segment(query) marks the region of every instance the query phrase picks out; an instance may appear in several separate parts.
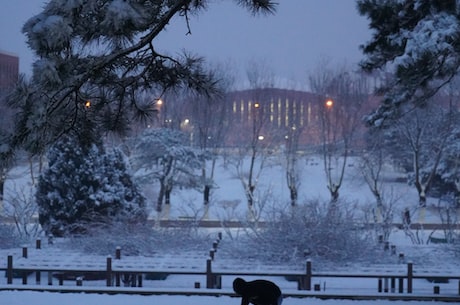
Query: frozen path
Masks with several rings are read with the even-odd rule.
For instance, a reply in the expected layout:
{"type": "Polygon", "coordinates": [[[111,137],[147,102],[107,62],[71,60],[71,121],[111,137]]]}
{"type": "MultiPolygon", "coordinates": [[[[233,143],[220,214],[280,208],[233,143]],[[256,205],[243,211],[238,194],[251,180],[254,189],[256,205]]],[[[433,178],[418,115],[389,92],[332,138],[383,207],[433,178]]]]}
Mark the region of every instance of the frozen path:
{"type": "MultiPolygon", "coordinates": [[[[215,297],[209,296],[180,296],[158,295],[145,296],[135,295],[124,295],[120,294],[116,295],[91,294],[77,293],[62,293],[36,292],[0,291],[0,304],[5,305],[39,305],[43,304],[88,305],[125,305],[127,304],[140,305],[240,305],[240,299],[226,296],[215,297]]],[[[386,305],[419,305],[440,304],[429,301],[400,301],[378,300],[364,300],[360,301],[346,300],[324,300],[313,298],[285,298],[282,305],[386,305]]]]}

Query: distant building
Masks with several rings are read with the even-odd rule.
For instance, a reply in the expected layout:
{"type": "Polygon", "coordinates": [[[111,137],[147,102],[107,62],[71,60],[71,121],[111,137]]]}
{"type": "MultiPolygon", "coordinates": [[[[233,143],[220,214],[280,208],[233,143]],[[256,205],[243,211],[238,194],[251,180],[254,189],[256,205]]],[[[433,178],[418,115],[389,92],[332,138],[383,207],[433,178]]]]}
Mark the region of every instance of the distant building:
{"type": "Polygon", "coordinates": [[[1,51],[0,52],[0,96],[5,94],[7,92],[12,89],[18,80],[19,76],[19,57],[15,55],[1,51]]]}
{"type": "Polygon", "coordinates": [[[361,117],[370,112],[377,105],[378,101],[374,96],[368,96],[367,101],[358,109],[344,103],[345,99],[333,101],[325,97],[305,91],[273,88],[260,89],[231,92],[226,106],[232,108],[227,110],[228,121],[231,126],[225,142],[227,146],[235,146],[248,145],[253,139],[257,138],[267,143],[267,147],[273,148],[288,145],[293,136],[297,138],[298,149],[311,149],[324,143],[325,130],[324,121],[321,117],[330,112],[327,116],[331,119],[329,128],[335,128],[334,136],[332,130],[327,132],[332,136],[340,138],[351,123],[343,120],[348,120],[352,111],[355,118],[356,129],[352,132],[356,135],[354,141],[356,146],[362,140],[366,128],[362,122],[357,122],[361,117]]]}
{"type": "Polygon", "coordinates": [[[333,99],[305,91],[275,88],[261,88],[229,92],[220,100],[205,102],[194,96],[166,95],[156,107],[157,114],[156,122],[151,122],[147,126],[159,126],[178,129],[190,134],[190,141],[192,145],[202,146],[205,141],[207,145],[215,145],[227,148],[246,148],[256,145],[260,148],[275,151],[284,147],[295,145],[295,150],[316,150],[323,144],[331,141],[339,142],[344,136],[354,134],[353,143],[355,148],[363,143],[365,128],[361,118],[377,106],[378,99],[372,95],[361,97],[366,100],[358,108],[356,100],[337,97],[333,99]]]}
{"type": "Polygon", "coordinates": [[[226,140],[226,144],[232,146],[239,146],[250,141],[255,136],[266,141],[272,144],[270,146],[284,145],[287,136],[292,133],[292,129],[296,129],[301,132],[300,139],[301,145],[317,144],[319,135],[319,121],[318,110],[321,104],[321,98],[318,96],[309,92],[274,88],[265,88],[240,91],[230,93],[229,102],[226,107],[232,107],[226,112],[230,115],[229,121],[232,126],[231,131],[226,140]],[[257,135],[253,135],[255,131],[257,135]]]}

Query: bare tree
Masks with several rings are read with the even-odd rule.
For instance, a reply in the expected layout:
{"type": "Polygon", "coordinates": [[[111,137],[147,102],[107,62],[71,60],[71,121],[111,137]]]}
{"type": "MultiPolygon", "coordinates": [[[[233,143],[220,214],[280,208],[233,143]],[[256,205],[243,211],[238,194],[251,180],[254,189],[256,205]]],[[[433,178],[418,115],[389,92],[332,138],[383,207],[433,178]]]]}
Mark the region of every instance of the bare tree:
{"type": "Polygon", "coordinates": [[[24,239],[28,239],[36,237],[42,232],[40,224],[39,224],[37,215],[38,211],[38,207],[35,202],[34,197],[34,186],[30,183],[27,187],[21,186],[21,187],[14,185],[12,189],[9,189],[9,198],[8,205],[5,209],[5,216],[10,217],[14,222],[17,231],[20,237],[24,239]]]}
{"type": "Polygon", "coordinates": [[[297,205],[298,197],[298,191],[300,187],[301,182],[300,175],[300,167],[298,163],[299,157],[299,139],[303,129],[304,128],[299,125],[295,123],[292,127],[287,129],[285,151],[284,150],[285,164],[285,169],[287,186],[289,190],[290,201],[291,207],[295,207],[297,205]]]}
{"type": "Polygon", "coordinates": [[[157,212],[162,212],[164,204],[168,211],[171,202],[170,197],[174,186],[187,187],[195,187],[197,179],[196,170],[200,168],[202,156],[185,142],[183,133],[177,130],[166,128],[151,128],[145,130],[136,141],[135,146],[135,153],[132,158],[134,168],[140,172],[139,177],[148,181],[155,180],[160,184],[156,208],[157,212]]]}
{"type": "Polygon", "coordinates": [[[257,213],[254,209],[256,205],[256,190],[261,173],[265,165],[266,157],[266,150],[269,144],[269,132],[267,129],[269,105],[261,101],[267,101],[267,88],[272,88],[274,80],[273,73],[265,63],[252,61],[248,66],[247,71],[247,78],[251,89],[250,94],[250,99],[247,103],[248,118],[246,134],[241,137],[244,143],[239,150],[239,157],[234,164],[239,178],[243,186],[247,200],[249,216],[254,219],[257,213]],[[247,166],[245,160],[249,160],[247,166]]]}
{"type": "Polygon", "coordinates": [[[369,96],[369,91],[367,79],[364,75],[351,73],[343,67],[341,70],[330,70],[323,65],[316,74],[310,76],[310,85],[313,92],[317,95],[319,107],[320,126],[321,138],[321,151],[324,169],[327,180],[327,187],[331,196],[331,203],[335,204],[339,197],[339,191],[342,184],[349,155],[355,143],[353,142],[358,127],[361,123],[361,118],[362,106],[369,96]]]}
{"type": "MultiPolygon", "coordinates": [[[[457,210],[457,206],[456,199],[452,196],[447,196],[447,198],[440,199],[438,202],[438,208],[439,214],[441,221],[444,225],[443,234],[444,234],[444,238],[447,243],[454,243],[458,237],[456,233],[456,228],[459,222],[457,210]]],[[[436,240],[432,237],[430,237],[430,241],[436,240]]]]}
{"type": "Polygon", "coordinates": [[[382,174],[384,166],[387,160],[382,131],[380,130],[369,130],[366,141],[367,143],[367,150],[361,154],[360,170],[364,179],[376,201],[376,218],[378,219],[382,212],[383,207],[382,180],[382,174]]]}
{"type": "Polygon", "coordinates": [[[384,148],[383,134],[381,130],[369,130],[367,141],[367,150],[361,154],[360,170],[364,179],[375,199],[375,205],[371,204],[370,214],[372,215],[372,220],[368,219],[368,222],[371,223],[382,242],[388,240],[393,229],[394,223],[395,207],[396,203],[399,199],[392,191],[387,189],[383,180],[383,171],[385,166],[389,161],[384,148]]]}
{"type": "Polygon", "coordinates": [[[222,147],[228,130],[228,107],[225,106],[228,102],[228,92],[232,90],[234,85],[235,79],[234,73],[228,63],[224,65],[216,65],[213,69],[213,73],[219,81],[219,86],[222,93],[220,96],[212,98],[204,96],[190,97],[194,99],[193,106],[190,110],[191,118],[191,137],[193,137],[193,145],[197,145],[203,154],[208,156],[203,161],[201,171],[203,202],[206,211],[204,217],[207,217],[210,201],[211,203],[211,191],[215,185],[214,180],[214,174],[219,151],[222,147]]]}
{"type": "Polygon", "coordinates": [[[436,176],[438,167],[442,159],[450,135],[453,129],[454,119],[454,114],[449,108],[445,108],[438,105],[427,104],[424,108],[411,109],[411,116],[404,116],[394,121],[391,129],[387,131],[386,140],[387,138],[388,153],[404,167],[409,172],[409,181],[416,187],[419,197],[419,206],[423,208],[426,206],[427,195],[431,188],[434,180],[436,176]]]}

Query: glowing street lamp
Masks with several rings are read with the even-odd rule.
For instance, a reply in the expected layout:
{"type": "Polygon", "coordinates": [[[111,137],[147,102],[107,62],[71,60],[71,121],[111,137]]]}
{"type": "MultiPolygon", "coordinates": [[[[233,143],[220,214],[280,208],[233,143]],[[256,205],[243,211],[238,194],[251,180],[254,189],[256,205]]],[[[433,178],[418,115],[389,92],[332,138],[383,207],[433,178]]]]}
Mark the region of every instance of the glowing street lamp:
{"type": "Polygon", "coordinates": [[[334,102],[333,100],[329,98],[329,99],[326,100],[325,104],[326,108],[331,109],[333,107],[334,103],[334,102]]]}

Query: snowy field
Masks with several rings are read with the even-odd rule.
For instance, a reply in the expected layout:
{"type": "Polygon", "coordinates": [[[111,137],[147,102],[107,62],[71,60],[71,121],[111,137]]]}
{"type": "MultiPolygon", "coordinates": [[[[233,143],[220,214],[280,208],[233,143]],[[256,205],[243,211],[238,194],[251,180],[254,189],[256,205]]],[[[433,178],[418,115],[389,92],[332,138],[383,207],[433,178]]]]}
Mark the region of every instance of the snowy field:
{"type": "MultiPolygon", "coordinates": [[[[114,295],[17,291],[0,291],[0,305],[72,304],[101,305],[133,304],[178,305],[239,305],[240,300],[232,297],[154,295],[148,296],[118,294],[114,295]]],[[[246,206],[242,185],[231,168],[219,164],[216,174],[217,187],[213,193],[213,201],[207,214],[208,219],[225,220],[236,220],[244,218],[246,214],[246,206]]],[[[387,172],[385,190],[395,198],[395,222],[401,222],[400,214],[406,207],[414,211],[414,222],[440,223],[439,215],[429,209],[420,214],[417,208],[417,195],[414,188],[404,183],[393,181],[398,174],[387,172]]],[[[401,232],[395,231],[390,240],[406,253],[426,256],[431,268],[447,268],[454,272],[458,269],[458,258],[447,256],[438,245],[420,245],[414,248],[409,238],[401,232]]],[[[303,163],[302,178],[299,201],[329,198],[321,161],[316,158],[310,158],[303,163]]],[[[374,202],[372,195],[360,174],[357,162],[352,160],[347,168],[347,175],[340,193],[341,198],[351,203],[357,203],[358,209],[374,202]]],[[[166,214],[156,215],[152,208],[151,217],[154,219],[158,217],[173,219],[184,217],[200,217],[204,215],[201,204],[201,194],[195,191],[181,190],[173,193],[171,209],[166,214]]],[[[264,169],[258,187],[261,198],[271,198],[273,202],[287,202],[288,193],[282,168],[278,164],[264,169]]],[[[374,301],[324,300],[313,298],[285,298],[283,305],[319,304],[324,305],[336,304],[340,305],[383,304],[405,304],[409,305],[426,304],[434,304],[433,302],[372,300],[374,301]]],[[[6,184],[5,202],[19,191],[26,192],[30,181],[27,167],[18,167],[11,172],[6,184]]],[[[174,287],[190,286],[194,280],[188,278],[185,285],[181,277],[172,277],[163,284],[174,287]]],[[[456,281],[449,285],[441,286],[441,290],[455,296],[457,287],[456,281]]],[[[282,281],[278,283],[284,291],[295,290],[293,282],[282,281]]],[[[334,283],[328,280],[328,285],[343,288],[350,284],[350,280],[342,280],[334,283]]],[[[362,281],[363,290],[368,286],[375,292],[376,284],[362,281]]],[[[231,288],[231,279],[224,279],[223,290],[231,288]]],[[[155,200],[154,194],[148,194],[152,207],[155,200]]],[[[436,206],[436,200],[429,200],[429,206],[436,206]]],[[[5,251],[1,251],[1,261],[6,257],[5,251]]],[[[426,282],[428,289],[432,289],[433,284],[426,282]]],[[[4,276],[0,281],[4,288],[5,281],[4,276]]],[[[204,263],[204,258],[200,258],[200,262],[204,263]]],[[[19,283],[20,279],[15,279],[15,283],[19,283]]]]}
{"type": "MultiPolygon", "coordinates": [[[[209,211],[204,211],[202,203],[202,194],[196,190],[174,189],[171,195],[171,209],[165,209],[159,216],[155,210],[155,207],[158,185],[144,185],[143,190],[148,202],[150,216],[153,220],[158,217],[172,219],[187,217],[203,218],[223,220],[240,220],[246,217],[247,208],[246,201],[241,180],[237,176],[235,168],[227,159],[224,163],[221,159],[216,168],[214,178],[216,184],[213,190],[209,211]]],[[[285,207],[289,201],[289,193],[286,183],[285,169],[279,164],[284,161],[278,157],[271,157],[257,179],[257,186],[255,195],[260,202],[269,202],[263,208],[262,213],[271,208],[285,207]]],[[[409,208],[416,217],[415,221],[430,223],[440,222],[439,216],[435,213],[425,213],[418,220],[418,204],[417,193],[414,186],[410,186],[403,182],[395,182],[396,178],[403,179],[404,174],[387,171],[383,174],[383,196],[394,202],[395,210],[394,222],[400,222],[402,213],[405,208],[409,208]]],[[[300,185],[298,192],[299,203],[311,200],[328,200],[330,196],[327,187],[325,174],[321,158],[312,156],[299,159],[300,185]]],[[[339,192],[340,198],[350,204],[356,204],[360,210],[375,205],[375,199],[364,181],[360,169],[359,159],[350,158],[347,164],[345,178],[339,192]]],[[[13,169],[5,183],[5,203],[18,196],[24,196],[31,188],[30,167],[25,165],[13,169]]],[[[428,198],[428,206],[437,206],[437,200],[428,198]]],[[[35,181],[38,174],[35,171],[35,181]]]]}

